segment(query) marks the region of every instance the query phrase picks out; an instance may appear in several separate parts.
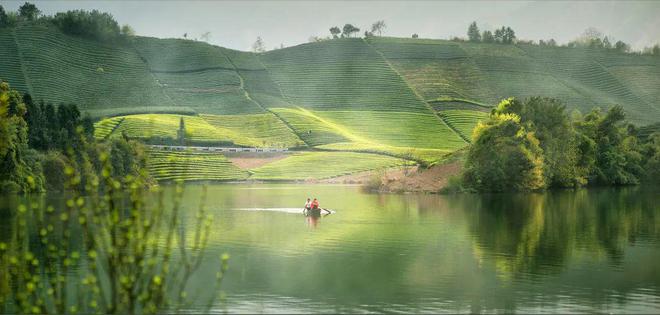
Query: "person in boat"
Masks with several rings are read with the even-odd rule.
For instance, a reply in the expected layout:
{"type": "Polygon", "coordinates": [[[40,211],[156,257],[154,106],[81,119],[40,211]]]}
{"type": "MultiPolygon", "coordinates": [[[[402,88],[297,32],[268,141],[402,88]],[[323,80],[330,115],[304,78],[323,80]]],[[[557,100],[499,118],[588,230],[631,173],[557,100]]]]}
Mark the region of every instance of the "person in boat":
{"type": "Polygon", "coordinates": [[[315,212],[320,213],[321,211],[322,210],[326,212],[330,215],[331,211],[327,209],[320,208],[319,200],[316,198],[315,197],[311,204],[311,210],[313,210],[315,212]]]}
{"type": "Polygon", "coordinates": [[[305,204],[304,209],[306,211],[308,211],[312,209],[312,203],[310,198],[307,198],[307,200],[305,204]]]}

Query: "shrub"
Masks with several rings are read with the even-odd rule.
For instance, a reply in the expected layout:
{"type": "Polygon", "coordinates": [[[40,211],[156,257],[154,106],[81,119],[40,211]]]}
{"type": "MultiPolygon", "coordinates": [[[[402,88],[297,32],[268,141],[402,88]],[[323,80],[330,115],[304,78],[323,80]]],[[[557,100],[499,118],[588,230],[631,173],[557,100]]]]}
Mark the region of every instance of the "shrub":
{"type": "Polygon", "coordinates": [[[95,39],[101,41],[114,41],[119,39],[121,35],[119,24],[114,20],[113,16],[108,13],[103,13],[96,10],[89,11],[81,10],[72,10],[74,11],[61,12],[54,15],[51,22],[58,27],[62,32],[73,35],[95,39]]]}
{"type": "Polygon", "coordinates": [[[59,152],[55,151],[50,151],[45,155],[42,163],[43,173],[45,178],[45,182],[46,190],[51,191],[63,191],[65,187],[65,178],[64,169],[69,166],[67,159],[64,155],[59,152]]]}

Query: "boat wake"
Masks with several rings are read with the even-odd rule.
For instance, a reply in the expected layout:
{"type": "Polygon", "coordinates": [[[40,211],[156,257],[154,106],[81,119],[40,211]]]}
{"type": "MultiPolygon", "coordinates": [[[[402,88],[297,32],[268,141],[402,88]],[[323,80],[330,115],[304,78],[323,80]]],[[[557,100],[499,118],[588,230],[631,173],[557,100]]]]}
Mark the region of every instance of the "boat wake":
{"type": "MultiPolygon", "coordinates": [[[[300,214],[304,213],[302,208],[236,208],[232,210],[245,211],[267,211],[276,212],[291,213],[300,214]]],[[[332,210],[328,210],[332,213],[336,212],[332,210]]]]}

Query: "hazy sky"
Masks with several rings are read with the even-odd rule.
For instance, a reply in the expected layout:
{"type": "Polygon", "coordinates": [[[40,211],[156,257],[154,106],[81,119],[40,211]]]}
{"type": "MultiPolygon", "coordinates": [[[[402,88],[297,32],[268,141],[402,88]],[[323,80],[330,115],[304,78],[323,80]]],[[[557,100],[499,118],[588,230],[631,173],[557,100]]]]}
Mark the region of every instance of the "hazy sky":
{"type": "MultiPolygon", "coordinates": [[[[468,23],[477,21],[481,29],[491,29],[503,25],[512,26],[519,38],[536,40],[553,38],[562,43],[574,38],[588,27],[592,26],[617,39],[621,39],[633,45],[637,49],[660,42],[660,1],[537,1],[291,1],[50,1],[32,1],[46,14],[73,9],[96,9],[111,13],[120,24],[130,24],[139,35],[159,37],[181,37],[185,33],[194,38],[207,31],[211,33],[210,42],[222,46],[247,51],[257,36],[261,36],[269,49],[282,44],[289,46],[307,42],[310,36],[327,36],[329,27],[351,23],[364,30],[376,20],[384,19],[388,25],[384,35],[408,37],[415,33],[424,38],[448,38],[452,36],[465,36],[468,23]]],[[[16,10],[24,1],[0,1],[7,10],[16,10]]]]}

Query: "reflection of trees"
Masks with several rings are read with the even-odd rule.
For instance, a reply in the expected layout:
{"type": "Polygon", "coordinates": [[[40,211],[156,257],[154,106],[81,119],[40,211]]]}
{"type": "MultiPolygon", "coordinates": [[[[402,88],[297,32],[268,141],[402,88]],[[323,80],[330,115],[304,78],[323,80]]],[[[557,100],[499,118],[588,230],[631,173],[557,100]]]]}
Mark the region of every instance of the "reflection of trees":
{"type": "Polygon", "coordinates": [[[544,274],[558,271],[576,251],[584,250],[599,258],[605,258],[615,264],[621,264],[626,246],[645,236],[657,237],[660,225],[659,217],[656,213],[657,206],[653,204],[654,194],[641,191],[637,187],[617,190],[585,190],[566,192],[552,192],[544,194],[486,195],[479,197],[475,200],[463,200],[464,206],[475,210],[467,211],[470,228],[475,238],[474,251],[480,260],[490,256],[501,276],[520,276],[526,274],[544,274]]]}

